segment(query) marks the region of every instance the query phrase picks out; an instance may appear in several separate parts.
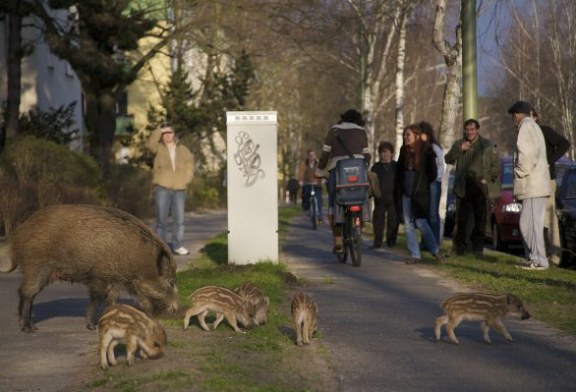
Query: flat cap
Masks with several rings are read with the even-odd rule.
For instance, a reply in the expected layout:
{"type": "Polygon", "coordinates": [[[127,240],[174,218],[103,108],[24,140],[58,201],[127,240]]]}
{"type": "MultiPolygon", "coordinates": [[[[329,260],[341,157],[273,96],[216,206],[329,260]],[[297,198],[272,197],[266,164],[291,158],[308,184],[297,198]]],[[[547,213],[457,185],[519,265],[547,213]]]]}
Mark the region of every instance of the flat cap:
{"type": "Polygon", "coordinates": [[[507,112],[511,114],[518,113],[530,114],[535,111],[534,107],[529,103],[525,101],[517,101],[509,108],[507,112]]]}

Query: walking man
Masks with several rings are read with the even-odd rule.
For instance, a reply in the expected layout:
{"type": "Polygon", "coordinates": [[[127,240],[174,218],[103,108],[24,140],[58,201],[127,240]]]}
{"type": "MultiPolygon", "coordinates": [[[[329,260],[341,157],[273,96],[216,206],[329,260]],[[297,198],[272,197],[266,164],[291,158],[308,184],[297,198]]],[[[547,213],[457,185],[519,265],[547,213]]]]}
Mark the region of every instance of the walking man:
{"type": "Polygon", "coordinates": [[[467,119],[464,124],[464,138],[456,141],[444,158],[447,164],[456,165],[453,192],[457,199],[456,220],[456,232],[454,236],[454,250],[457,255],[463,255],[468,251],[467,247],[468,239],[472,246],[472,252],[477,255],[482,255],[485,238],[489,196],[488,191],[488,182],[499,181],[500,171],[500,165],[496,150],[496,145],[479,134],[480,124],[476,119],[467,119]],[[473,224],[471,232],[467,228],[469,224],[473,224]],[[468,219],[473,215],[473,223],[468,219]],[[469,231],[470,239],[466,238],[469,231]]]}
{"type": "Polygon", "coordinates": [[[517,101],[508,110],[517,128],[518,133],[514,158],[514,172],[513,191],[514,197],[522,202],[522,210],[520,216],[520,229],[523,239],[526,254],[529,264],[522,268],[534,270],[544,270],[550,266],[547,258],[544,237],[544,223],[547,200],[550,195],[550,178],[546,153],[546,146],[542,130],[533,118],[534,108],[530,103],[523,101],[517,101]]]}

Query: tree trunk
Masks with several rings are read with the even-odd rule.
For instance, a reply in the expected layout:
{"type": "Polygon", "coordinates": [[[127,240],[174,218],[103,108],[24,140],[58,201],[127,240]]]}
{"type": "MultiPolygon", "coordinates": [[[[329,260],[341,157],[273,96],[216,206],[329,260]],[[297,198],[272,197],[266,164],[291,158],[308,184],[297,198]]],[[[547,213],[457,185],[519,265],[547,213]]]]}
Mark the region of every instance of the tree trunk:
{"type": "Polygon", "coordinates": [[[116,126],[116,105],[117,99],[115,94],[111,91],[103,91],[95,93],[86,93],[86,123],[88,134],[90,153],[104,170],[104,173],[109,168],[113,158],[112,151],[116,126]]]}
{"type": "MultiPolygon", "coordinates": [[[[454,126],[457,116],[459,103],[461,94],[460,85],[462,74],[462,45],[461,22],[460,20],[455,30],[455,42],[451,47],[444,37],[444,22],[446,14],[446,0],[436,0],[436,10],[433,33],[433,41],[435,46],[444,58],[446,65],[446,84],[443,96],[442,109],[439,128],[438,140],[443,149],[449,149],[454,142],[455,136],[454,126]]],[[[445,174],[442,181],[442,191],[439,210],[441,219],[441,232],[443,234],[446,209],[447,193],[449,173],[449,168],[445,174]]]]}
{"type": "Polygon", "coordinates": [[[408,10],[403,10],[400,16],[400,27],[396,63],[396,102],[395,106],[396,122],[395,132],[396,136],[396,156],[400,155],[399,154],[400,147],[403,143],[404,115],[404,74],[406,54],[406,42],[407,16],[408,10]]]}
{"type": "Polygon", "coordinates": [[[22,25],[21,4],[20,0],[9,0],[8,9],[12,11],[8,15],[8,60],[7,58],[8,73],[6,121],[5,135],[0,136],[0,151],[3,149],[5,138],[11,138],[17,135],[19,130],[19,115],[21,99],[21,68],[22,48],[21,33],[22,25]]]}

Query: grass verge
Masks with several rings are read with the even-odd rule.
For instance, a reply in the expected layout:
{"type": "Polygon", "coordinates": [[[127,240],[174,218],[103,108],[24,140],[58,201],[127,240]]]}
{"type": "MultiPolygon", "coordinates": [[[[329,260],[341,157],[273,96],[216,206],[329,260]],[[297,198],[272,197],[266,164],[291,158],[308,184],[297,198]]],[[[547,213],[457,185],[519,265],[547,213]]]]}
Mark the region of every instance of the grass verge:
{"type": "MultiPolygon", "coordinates": [[[[204,247],[200,258],[191,263],[190,268],[178,274],[178,285],[182,301],[185,306],[189,305],[188,296],[198,288],[209,285],[223,286],[232,289],[247,281],[255,282],[269,297],[271,304],[266,325],[248,330],[243,334],[236,334],[225,321],[214,331],[202,331],[194,317],[188,331],[182,331],[182,320],[163,321],[170,341],[164,358],[158,361],[140,360],[133,367],[128,367],[122,362],[117,366],[108,370],[90,384],[89,389],[93,391],[111,390],[128,392],[133,391],[269,391],[274,392],[328,390],[323,388],[335,378],[329,373],[331,368],[321,347],[314,344],[303,348],[295,347],[289,309],[289,298],[287,294],[295,280],[283,263],[264,262],[246,266],[227,265],[227,251],[226,234],[217,236],[204,247]]],[[[291,217],[301,212],[297,207],[280,209],[280,237],[284,237],[291,217]]],[[[207,322],[213,321],[207,316],[207,322]]]]}

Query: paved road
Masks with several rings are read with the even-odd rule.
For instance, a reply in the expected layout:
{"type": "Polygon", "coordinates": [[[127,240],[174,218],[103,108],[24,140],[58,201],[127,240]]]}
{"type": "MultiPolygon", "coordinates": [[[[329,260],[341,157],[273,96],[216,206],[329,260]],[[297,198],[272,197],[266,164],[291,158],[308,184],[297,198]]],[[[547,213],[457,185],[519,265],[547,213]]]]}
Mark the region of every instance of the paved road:
{"type": "MultiPolygon", "coordinates": [[[[305,289],[318,303],[320,309],[319,326],[321,334],[313,343],[325,345],[339,376],[339,391],[355,391],[576,391],[576,340],[536,321],[505,321],[516,342],[510,344],[493,332],[493,345],[482,344],[479,327],[475,324],[462,324],[456,332],[462,343],[458,346],[445,342],[434,343],[432,326],[434,319],[441,313],[438,305],[445,297],[459,289],[457,285],[436,275],[424,266],[404,265],[402,252],[370,251],[364,246],[363,265],[358,268],[338,263],[330,252],[330,235],[325,225],[317,231],[312,231],[306,217],[297,218],[290,230],[282,255],[293,272],[307,282],[305,289]]],[[[97,334],[84,328],[84,315],[88,299],[83,285],[57,284],[46,288],[37,298],[33,316],[40,331],[34,334],[25,334],[19,331],[16,310],[19,273],[0,274],[0,391],[61,391],[80,390],[82,380],[99,374],[95,349],[97,334]]],[[[192,251],[191,256],[176,258],[181,270],[196,256],[206,241],[227,228],[226,215],[222,213],[189,216],[185,243],[192,251]]]]}
{"type": "MultiPolygon", "coordinates": [[[[86,330],[84,317],[89,298],[85,286],[79,284],[59,283],[48,286],[36,298],[33,310],[33,319],[39,330],[33,334],[27,334],[20,331],[17,312],[18,300],[17,290],[22,279],[18,270],[10,274],[0,274],[0,391],[37,391],[48,392],[80,390],[83,380],[93,378],[101,372],[98,367],[98,358],[95,349],[98,339],[97,332],[86,330]]],[[[198,255],[205,242],[214,236],[226,230],[227,223],[225,212],[194,214],[187,215],[187,228],[184,245],[191,250],[190,256],[176,256],[178,270],[185,268],[190,261],[198,255]]],[[[0,269],[5,270],[4,264],[6,255],[5,248],[0,251],[0,269]]]]}
{"type": "Polygon", "coordinates": [[[510,344],[492,330],[492,346],[482,342],[478,323],[464,323],[455,331],[461,342],[459,346],[447,342],[445,335],[443,341],[434,343],[433,320],[442,313],[439,306],[443,299],[454,292],[462,289],[452,282],[444,280],[423,265],[405,265],[403,251],[369,250],[367,241],[364,246],[363,263],[359,268],[338,263],[330,252],[330,234],[326,227],[314,233],[305,217],[299,217],[290,232],[283,252],[291,270],[309,283],[304,289],[318,302],[320,338],[314,341],[326,345],[333,358],[338,373],[340,391],[523,391],[576,391],[576,338],[563,336],[556,330],[534,320],[524,321],[506,320],[505,324],[516,341],[510,344]]]}

